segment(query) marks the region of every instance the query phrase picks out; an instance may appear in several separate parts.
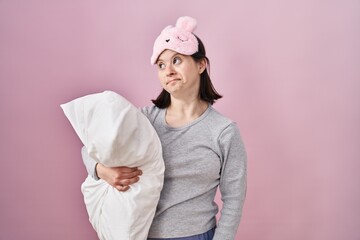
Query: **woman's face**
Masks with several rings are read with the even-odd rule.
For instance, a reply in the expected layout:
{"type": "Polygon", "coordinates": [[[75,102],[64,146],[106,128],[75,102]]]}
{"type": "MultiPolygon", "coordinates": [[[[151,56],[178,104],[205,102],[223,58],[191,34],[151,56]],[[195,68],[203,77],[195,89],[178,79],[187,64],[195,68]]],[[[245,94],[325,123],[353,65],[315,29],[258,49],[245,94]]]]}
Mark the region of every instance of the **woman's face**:
{"type": "Polygon", "coordinates": [[[195,62],[195,60],[190,56],[183,55],[171,50],[165,50],[159,57],[157,62],[158,72],[158,76],[161,84],[164,89],[172,95],[177,94],[192,94],[190,93],[198,94],[200,85],[200,75],[204,70],[206,65],[205,65],[204,61],[200,62],[195,62]]]}

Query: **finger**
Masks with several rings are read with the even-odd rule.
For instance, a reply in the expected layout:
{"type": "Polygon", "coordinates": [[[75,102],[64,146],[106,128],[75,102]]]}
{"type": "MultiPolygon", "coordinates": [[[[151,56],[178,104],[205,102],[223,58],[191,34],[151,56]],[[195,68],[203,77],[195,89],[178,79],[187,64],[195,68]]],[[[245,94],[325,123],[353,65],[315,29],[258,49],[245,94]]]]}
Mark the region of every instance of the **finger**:
{"type": "Polygon", "coordinates": [[[129,186],[117,185],[116,188],[117,190],[123,192],[127,191],[130,187],[129,186]]]}
{"type": "Polygon", "coordinates": [[[116,167],[117,169],[123,173],[130,173],[135,172],[139,169],[137,167],[129,168],[131,167],[127,167],[121,166],[123,167],[116,167]]]}
{"type": "Polygon", "coordinates": [[[130,179],[128,179],[128,184],[126,185],[131,185],[139,181],[140,179],[138,176],[130,179]]]}
{"type": "Polygon", "coordinates": [[[120,185],[121,187],[130,185],[131,183],[130,179],[123,179],[125,180],[120,180],[118,183],[119,187],[120,185]]]}
{"type": "Polygon", "coordinates": [[[142,171],[140,170],[136,170],[138,171],[130,172],[129,172],[124,173],[123,171],[119,177],[119,179],[123,180],[125,179],[129,179],[142,175],[142,171]]]}
{"type": "Polygon", "coordinates": [[[140,179],[137,175],[136,177],[128,179],[120,180],[119,183],[120,186],[128,186],[133,184],[139,181],[140,179]]]}

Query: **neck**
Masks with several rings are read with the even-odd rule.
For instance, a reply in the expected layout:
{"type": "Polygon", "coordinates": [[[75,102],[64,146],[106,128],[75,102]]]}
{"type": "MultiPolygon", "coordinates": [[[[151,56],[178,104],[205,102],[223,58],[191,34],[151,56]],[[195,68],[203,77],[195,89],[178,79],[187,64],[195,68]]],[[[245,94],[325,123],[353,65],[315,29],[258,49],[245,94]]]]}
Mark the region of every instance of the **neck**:
{"type": "Polygon", "coordinates": [[[171,126],[175,127],[179,127],[189,123],[193,121],[204,113],[208,107],[208,103],[198,98],[183,100],[171,97],[171,105],[167,108],[166,113],[166,122],[171,126]]]}
{"type": "Polygon", "coordinates": [[[200,110],[202,113],[202,110],[206,109],[208,105],[208,103],[202,100],[198,97],[191,98],[185,99],[180,99],[172,97],[171,99],[171,103],[167,110],[167,111],[181,114],[192,115],[196,115],[196,113],[200,110]]]}

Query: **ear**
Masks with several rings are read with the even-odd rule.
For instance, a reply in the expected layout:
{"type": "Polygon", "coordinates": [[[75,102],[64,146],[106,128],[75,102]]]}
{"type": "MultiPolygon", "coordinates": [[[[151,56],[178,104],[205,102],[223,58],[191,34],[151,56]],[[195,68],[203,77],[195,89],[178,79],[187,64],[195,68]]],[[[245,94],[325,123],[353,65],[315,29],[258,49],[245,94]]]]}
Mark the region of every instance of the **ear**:
{"type": "Polygon", "coordinates": [[[199,61],[198,64],[199,74],[202,74],[205,70],[207,66],[207,63],[205,59],[203,59],[199,61]]]}

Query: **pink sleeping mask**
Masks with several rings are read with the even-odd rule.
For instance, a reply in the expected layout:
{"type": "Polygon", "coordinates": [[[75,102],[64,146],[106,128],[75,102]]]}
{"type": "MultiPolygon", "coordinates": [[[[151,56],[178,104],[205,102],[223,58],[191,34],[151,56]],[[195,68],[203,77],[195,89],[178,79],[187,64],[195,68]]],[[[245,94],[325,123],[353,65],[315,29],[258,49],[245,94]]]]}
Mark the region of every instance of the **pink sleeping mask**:
{"type": "Polygon", "coordinates": [[[197,25],[196,19],[186,16],[178,18],[175,28],[170,25],[164,28],[160,34],[155,41],[153,49],[153,53],[151,57],[151,64],[155,64],[159,56],[164,50],[169,49],[184,55],[192,55],[198,51],[198,41],[194,34],[192,33],[195,29],[197,25]]]}

